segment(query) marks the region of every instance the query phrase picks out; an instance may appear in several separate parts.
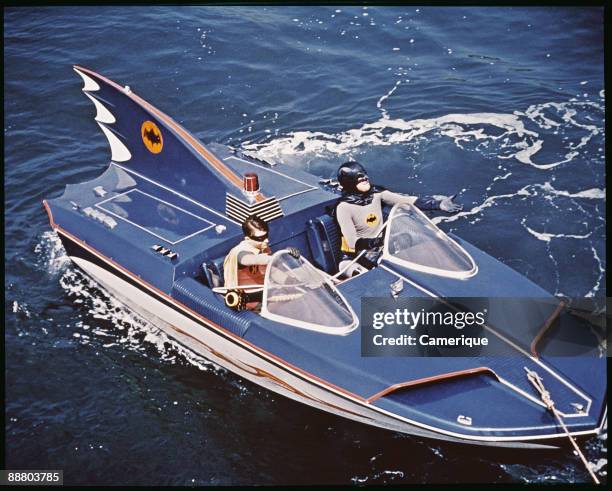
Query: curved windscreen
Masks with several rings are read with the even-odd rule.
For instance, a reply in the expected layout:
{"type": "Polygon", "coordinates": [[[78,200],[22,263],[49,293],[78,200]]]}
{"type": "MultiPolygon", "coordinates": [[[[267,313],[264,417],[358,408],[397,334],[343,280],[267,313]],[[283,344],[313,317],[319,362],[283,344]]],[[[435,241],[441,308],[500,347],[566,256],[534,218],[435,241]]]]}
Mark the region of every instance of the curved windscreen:
{"type": "Polygon", "coordinates": [[[385,239],[383,259],[407,268],[433,274],[455,278],[466,278],[472,276],[477,272],[477,268],[472,258],[465,250],[438,228],[420,211],[411,205],[404,204],[395,206],[390,214],[388,228],[385,239]]]}
{"type": "Polygon", "coordinates": [[[263,302],[261,315],[266,318],[294,326],[331,334],[346,334],[357,327],[357,318],[347,302],[323,273],[315,268],[304,258],[295,258],[283,250],[275,253],[267,268],[264,289],[263,302]]]}

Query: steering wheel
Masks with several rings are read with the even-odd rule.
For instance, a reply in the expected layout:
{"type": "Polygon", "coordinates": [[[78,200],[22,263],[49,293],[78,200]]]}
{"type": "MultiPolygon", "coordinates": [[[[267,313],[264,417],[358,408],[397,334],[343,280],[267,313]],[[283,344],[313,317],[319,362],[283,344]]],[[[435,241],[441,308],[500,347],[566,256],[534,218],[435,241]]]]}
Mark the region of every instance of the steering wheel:
{"type": "Polygon", "coordinates": [[[390,251],[393,255],[403,250],[411,248],[413,245],[414,240],[411,234],[406,232],[402,232],[395,235],[390,239],[390,251]]]}

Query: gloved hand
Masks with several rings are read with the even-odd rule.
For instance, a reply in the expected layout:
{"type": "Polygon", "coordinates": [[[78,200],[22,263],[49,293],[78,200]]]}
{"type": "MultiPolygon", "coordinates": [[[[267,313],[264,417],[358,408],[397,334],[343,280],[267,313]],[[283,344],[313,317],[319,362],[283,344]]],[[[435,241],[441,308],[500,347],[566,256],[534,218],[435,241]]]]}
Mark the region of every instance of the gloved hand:
{"type": "Polygon", "coordinates": [[[297,259],[299,259],[301,255],[299,250],[298,249],[293,247],[289,247],[288,249],[287,247],[288,254],[297,259]]]}
{"type": "Polygon", "coordinates": [[[384,237],[377,237],[373,238],[361,238],[356,241],[355,248],[358,253],[365,249],[369,250],[377,248],[383,246],[384,242],[384,237]]]}
{"type": "Polygon", "coordinates": [[[384,234],[383,236],[379,236],[372,239],[370,239],[370,248],[375,248],[382,247],[384,244],[384,234]]]}
{"type": "Polygon", "coordinates": [[[463,206],[459,204],[453,202],[453,200],[456,196],[456,194],[449,197],[444,198],[439,204],[439,208],[443,211],[450,213],[460,212],[463,208],[463,206]]]}

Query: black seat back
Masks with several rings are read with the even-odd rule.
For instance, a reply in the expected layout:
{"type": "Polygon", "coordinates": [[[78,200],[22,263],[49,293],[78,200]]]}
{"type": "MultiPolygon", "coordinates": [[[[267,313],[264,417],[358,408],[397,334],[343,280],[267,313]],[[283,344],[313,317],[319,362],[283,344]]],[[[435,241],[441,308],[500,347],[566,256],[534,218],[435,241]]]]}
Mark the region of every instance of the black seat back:
{"type": "Polygon", "coordinates": [[[205,279],[208,286],[212,288],[223,286],[223,280],[222,275],[220,275],[217,269],[215,264],[211,261],[207,262],[203,262],[201,265],[202,274],[205,279]]]}
{"type": "Polygon", "coordinates": [[[340,228],[335,219],[331,216],[326,214],[308,221],[307,233],[308,241],[312,252],[313,262],[321,269],[330,274],[334,274],[338,271],[341,254],[341,233],[340,228]]]}

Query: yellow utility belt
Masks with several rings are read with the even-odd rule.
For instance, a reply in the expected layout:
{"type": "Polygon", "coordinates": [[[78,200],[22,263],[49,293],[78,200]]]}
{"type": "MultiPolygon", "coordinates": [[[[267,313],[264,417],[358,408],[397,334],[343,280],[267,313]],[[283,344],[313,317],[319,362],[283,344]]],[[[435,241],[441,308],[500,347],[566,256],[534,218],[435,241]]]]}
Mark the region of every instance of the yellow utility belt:
{"type": "Polygon", "coordinates": [[[348,243],[345,238],[346,237],[342,236],[341,241],[341,251],[347,253],[354,253],[356,252],[354,248],[349,247],[348,243]]]}

